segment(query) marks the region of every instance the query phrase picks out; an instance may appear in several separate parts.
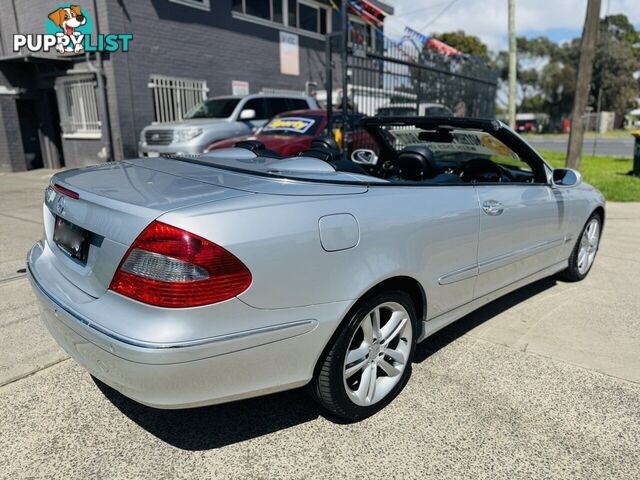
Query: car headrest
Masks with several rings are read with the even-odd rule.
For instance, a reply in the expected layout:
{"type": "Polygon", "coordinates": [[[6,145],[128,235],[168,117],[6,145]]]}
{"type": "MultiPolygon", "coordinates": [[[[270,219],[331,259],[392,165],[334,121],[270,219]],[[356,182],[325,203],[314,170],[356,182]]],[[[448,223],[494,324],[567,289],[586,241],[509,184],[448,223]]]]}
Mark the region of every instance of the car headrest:
{"type": "Polygon", "coordinates": [[[246,141],[241,141],[234,144],[234,148],[241,148],[246,149],[254,153],[260,150],[265,150],[265,146],[263,143],[256,140],[244,140],[246,141]]]}
{"type": "Polygon", "coordinates": [[[425,145],[410,145],[401,150],[398,155],[395,162],[399,170],[400,177],[405,180],[420,181],[426,178],[430,178],[436,173],[435,166],[435,156],[432,150],[425,145]]]}
{"type": "Polygon", "coordinates": [[[255,154],[256,156],[272,158],[283,158],[277,152],[270,150],[266,149],[265,145],[261,142],[256,140],[244,140],[246,141],[241,141],[234,144],[234,148],[240,148],[248,150],[255,154]]]}
{"type": "Polygon", "coordinates": [[[311,149],[318,148],[326,148],[330,149],[339,150],[339,147],[335,139],[331,137],[324,136],[322,137],[314,138],[311,143],[311,149]]]}
{"type": "Polygon", "coordinates": [[[317,147],[311,146],[313,148],[300,152],[299,156],[303,156],[317,158],[323,160],[327,162],[334,162],[340,159],[341,155],[339,150],[323,147],[317,147]]]}

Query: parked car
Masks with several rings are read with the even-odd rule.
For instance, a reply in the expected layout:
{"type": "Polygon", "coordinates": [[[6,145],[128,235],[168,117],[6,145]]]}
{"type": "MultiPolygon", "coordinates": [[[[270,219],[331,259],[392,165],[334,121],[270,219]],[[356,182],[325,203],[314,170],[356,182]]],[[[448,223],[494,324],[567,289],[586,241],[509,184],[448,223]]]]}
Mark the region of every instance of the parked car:
{"type": "Polygon", "coordinates": [[[399,116],[415,116],[438,117],[443,117],[454,116],[453,112],[447,106],[434,103],[428,103],[420,104],[419,112],[417,112],[415,103],[400,103],[398,104],[392,104],[379,108],[376,113],[376,116],[380,117],[399,116]]]}
{"type": "MultiPolygon", "coordinates": [[[[310,149],[313,139],[326,135],[327,115],[325,110],[295,110],[297,111],[286,112],[276,116],[254,134],[234,137],[209,144],[208,151],[224,148],[229,148],[242,141],[259,141],[268,149],[282,156],[294,156],[305,150],[310,149]]],[[[360,148],[371,148],[375,143],[368,133],[363,130],[355,128],[358,122],[365,117],[361,114],[349,113],[349,118],[351,130],[349,146],[349,151],[360,148]]],[[[336,120],[340,123],[340,113],[336,111],[336,120]]]]}
{"type": "Polygon", "coordinates": [[[55,173],[45,193],[44,238],[28,252],[27,272],[39,300],[44,323],[58,343],[95,377],[136,401],[159,408],[181,408],[224,402],[307,385],[318,402],[338,415],[351,419],[367,418],[385,406],[402,390],[410,374],[416,343],[477,308],[528,283],[557,273],[570,282],[585,279],[595,260],[605,216],[603,196],[571,169],[554,169],[512,130],[495,120],[408,117],[363,119],[364,128],[379,144],[379,153],[356,149],[348,162],[334,149],[315,148],[297,157],[267,158],[250,148],[217,149],[202,156],[130,160],[55,173]]]}
{"type": "Polygon", "coordinates": [[[142,130],[139,143],[139,157],[156,157],[162,154],[201,154],[211,142],[234,136],[248,134],[258,127],[264,125],[268,119],[279,113],[290,110],[317,108],[317,104],[312,97],[281,94],[256,94],[243,97],[216,97],[205,100],[191,110],[182,121],[178,122],[148,125],[142,130]]]}

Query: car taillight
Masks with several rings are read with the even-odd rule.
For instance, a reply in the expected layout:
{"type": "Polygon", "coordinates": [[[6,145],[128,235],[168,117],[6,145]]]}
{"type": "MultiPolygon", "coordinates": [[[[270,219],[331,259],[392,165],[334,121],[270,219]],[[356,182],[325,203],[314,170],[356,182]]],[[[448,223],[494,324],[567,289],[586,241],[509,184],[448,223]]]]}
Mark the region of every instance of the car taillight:
{"type": "Polygon", "coordinates": [[[200,306],[223,301],[238,295],[248,288],[252,280],[251,273],[243,263],[228,251],[212,242],[184,230],[154,220],[136,239],[125,255],[111,282],[110,289],[127,297],[155,306],[176,308],[200,306]]]}
{"type": "Polygon", "coordinates": [[[79,194],[58,184],[53,184],[53,189],[57,191],[59,193],[67,196],[74,199],[80,199],[79,194]]]}

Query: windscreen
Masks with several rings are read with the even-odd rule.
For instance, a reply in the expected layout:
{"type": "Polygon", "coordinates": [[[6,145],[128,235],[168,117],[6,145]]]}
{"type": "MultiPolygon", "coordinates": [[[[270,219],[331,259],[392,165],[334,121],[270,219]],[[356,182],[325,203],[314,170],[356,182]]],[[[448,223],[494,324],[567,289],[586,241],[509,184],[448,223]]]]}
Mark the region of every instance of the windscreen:
{"type": "Polygon", "coordinates": [[[226,118],[230,117],[241,99],[228,98],[224,99],[208,99],[195,106],[190,112],[185,115],[185,119],[210,118],[226,118]]]}
{"type": "Polygon", "coordinates": [[[433,153],[436,161],[457,162],[461,163],[474,159],[487,159],[504,166],[521,170],[530,171],[529,166],[521,160],[519,156],[503,143],[492,135],[482,130],[470,129],[426,129],[406,125],[401,126],[384,126],[383,130],[390,145],[398,152],[409,145],[426,145],[433,153]]]}

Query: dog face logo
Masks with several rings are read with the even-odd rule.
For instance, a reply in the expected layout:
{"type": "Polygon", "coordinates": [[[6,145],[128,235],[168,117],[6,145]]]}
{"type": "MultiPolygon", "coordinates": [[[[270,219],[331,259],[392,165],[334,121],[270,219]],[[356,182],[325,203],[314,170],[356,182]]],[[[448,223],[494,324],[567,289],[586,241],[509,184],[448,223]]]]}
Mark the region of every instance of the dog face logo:
{"type": "Polygon", "coordinates": [[[46,18],[45,23],[45,33],[17,33],[13,35],[13,53],[19,53],[25,50],[32,53],[56,51],[60,54],[71,55],[75,54],[99,52],[128,52],[130,43],[133,39],[133,34],[121,33],[107,33],[93,32],[93,22],[87,11],[81,6],[67,3],[60,5],[54,10],[47,13],[47,9],[42,12],[42,18],[46,18]]]}
{"type": "Polygon", "coordinates": [[[78,39],[81,33],[76,33],[76,29],[87,24],[87,17],[80,6],[74,5],[70,5],[67,7],[61,7],[49,14],[48,17],[59,30],[56,34],[59,38],[63,35],[69,38],[69,42],[63,41],[59,41],[55,47],[58,52],[62,54],[66,52],[81,53],[84,49],[82,42],[74,42],[73,39],[78,39]]]}

